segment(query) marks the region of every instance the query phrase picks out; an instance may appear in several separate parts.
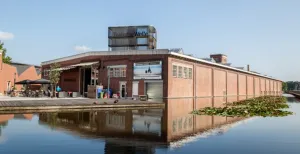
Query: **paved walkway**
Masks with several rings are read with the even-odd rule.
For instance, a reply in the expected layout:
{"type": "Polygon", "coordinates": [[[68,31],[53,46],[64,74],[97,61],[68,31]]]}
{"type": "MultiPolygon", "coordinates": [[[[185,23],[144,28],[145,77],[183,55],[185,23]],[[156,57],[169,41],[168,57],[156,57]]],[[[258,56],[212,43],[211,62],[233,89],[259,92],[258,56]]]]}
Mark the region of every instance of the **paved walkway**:
{"type": "Polygon", "coordinates": [[[129,108],[136,107],[164,107],[164,103],[151,102],[147,101],[132,100],[126,99],[99,99],[77,98],[31,98],[23,99],[16,97],[14,98],[0,98],[0,111],[15,110],[36,110],[59,109],[76,109],[99,108],[126,108],[131,107],[129,108]]]}
{"type": "Polygon", "coordinates": [[[79,99],[89,99],[87,98],[79,97],[73,98],[69,97],[65,98],[57,98],[43,97],[39,98],[27,97],[16,97],[4,96],[0,96],[0,101],[16,101],[21,100],[19,101],[32,100],[68,100],[72,99],[70,100],[79,99]]]}

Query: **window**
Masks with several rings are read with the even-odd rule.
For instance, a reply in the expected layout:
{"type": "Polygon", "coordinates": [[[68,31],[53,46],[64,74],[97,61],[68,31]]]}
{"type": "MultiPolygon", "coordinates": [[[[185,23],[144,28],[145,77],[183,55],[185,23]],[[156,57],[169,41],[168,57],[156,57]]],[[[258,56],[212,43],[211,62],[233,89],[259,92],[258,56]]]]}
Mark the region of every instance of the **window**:
{"type": "Polygon", "coordinates": [[[192,68],[189,68],[188,71],[188,78],[191,79],[192,79],[192,68]]]}
{"type": "Polygon", "coordinates": [[[121,77],[126,77],[126,68],[119,68],[121,69],[120,74],[121,77]]]}
{"type": "Polygon", "coordinates": [[[110,68],[108,74],[109,72],[110,77],[126,77],[126,67],[117,67],[115,68],[110,68]]]}
{"type": "Polygon", "coordinates": [[[187,69],[188,68],[184,67],[184,77],[182,78],[188,78],[188,74],[187,69]]]}
{"type": "Polygon", "coordinates": [[[137,48],[135,49],[140,50],[147,50],[148,48],[148,46],[137,46],[137,48]]]}
{"type": "Polygon", "coordinates": [[[112,77],[114,76],[114,69],[112,68],[110,68],[109,72],[109,76],[112,77]]]}
{"type": "Polygon", "coordinates": [[[114,77],[120,77],[120,68],[114,68],[114,77]]]}
{"type": "Polygon", "coordinates": [[[174,63],[172,65],[172,73],[173,77],[175,77],[187,79],[193,79],[193,68],[188,68],[192,66],[190,66],[184,65],[186,66],[180,66],[180,64],[174,63]]]}
{"type": "Polygon", "coordinates": [[[49,76],[49,70],[45,69],[44,71],[43,69],[43,73],[45,77],[48,76],[49,76]]]}
{"type": "Polygon", "coordinates": [[[182,78],[182,67],[180,65],[178,68],[178,77],[181,78],[182,78]]]}
{"type": "Polygon", "coordinates": [[[147,44],[148,42],[148,38],[137,38],[137,44],[147,44]]]}
{"type": "Polygon", "coordinates": [[[173,65],[173,77],[177,77],[177,66],[175,65],[173,65]]]}
{"type": "Polygon", "coordinates": [[[139,29],[138,27],[136,31],[138,35],[141,34],[147,34],[148,32],[148,28],[146,27],[139,27],[139,29]]]}

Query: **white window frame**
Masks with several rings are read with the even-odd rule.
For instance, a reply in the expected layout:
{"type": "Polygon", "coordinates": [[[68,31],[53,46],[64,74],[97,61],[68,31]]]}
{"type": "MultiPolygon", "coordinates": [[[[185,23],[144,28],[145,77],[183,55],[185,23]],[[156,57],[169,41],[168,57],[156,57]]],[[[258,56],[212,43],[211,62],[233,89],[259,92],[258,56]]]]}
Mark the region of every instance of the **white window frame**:
{"type": "Polygon", "coordinates": [[[178,76],[178,66],[177,65],[174,65],[172,66],[172,74],[173,74],[173,77],[177,77],[178,76]],[[174,69],[174,68],[176,68],[174,69]],[[175,69],[176,69],[176,70],[175,69]]]}
{"type": "Polygon", "coordinates": [[[193,78],[193,69],[192,68],[188,68],[188,78],[191,79],[193,78]]]}
{"type": "Polygon", "coordinates": [[[112,66],[108,66],[109,70],[108,68],[107,74],[108,72],[111,78],[126,77],[127,67],[126,65],[114,65],[112,66]]]}
{"type": "Polygon", "coordinates": [[[188,77],[188,68],[187,67],[183,67],[183,78],[187,79],[188,77]]]}
{"type": "Polygon", "coordinates": [[[178,66],[178,78],[183,78],[183,72],[182,68],[184,68],[182,66],[178,66]]]}

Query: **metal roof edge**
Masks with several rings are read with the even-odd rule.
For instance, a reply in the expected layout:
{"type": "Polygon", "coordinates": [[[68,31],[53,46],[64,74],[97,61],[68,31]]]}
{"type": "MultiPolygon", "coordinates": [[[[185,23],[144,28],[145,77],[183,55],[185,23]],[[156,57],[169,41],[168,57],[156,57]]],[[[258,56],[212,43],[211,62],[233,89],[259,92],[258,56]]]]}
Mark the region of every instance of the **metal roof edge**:
{"type": "Polygon", "coordinates": [[[185,58],[193,60],[204,63],[220,67],[229,69],[234,70],[236,71],[245,73],[254,75],[270,79],[279,81],[283,82],[282,81],[277,79],[266,76],[259,74],[251,72],[244,70],[239,69],[232,67],[216,63],[215,63],[208,61],[193,57],[187,55],[179,54],[174,52],[170,52],[170,54],[176,56],[185,58]]]}
{"type": "Polygon", "coordinates": [[[107,56],[112,55],[143,55],[148,54],[152,55],[163,54],[168,54],[169,52],[169,50],[167,49],[155,49],[151,50],[129,50],[111,51],[91,51],[83,53],[73,55],[60,58],[55,59],[53,60],[45,61],[41,63],[41,66],[46,65],[48,65],[53,63],[57,63],[59,62],[71,60],[84,57],[91,56],[98,56],[103,55],[107,56]]]}

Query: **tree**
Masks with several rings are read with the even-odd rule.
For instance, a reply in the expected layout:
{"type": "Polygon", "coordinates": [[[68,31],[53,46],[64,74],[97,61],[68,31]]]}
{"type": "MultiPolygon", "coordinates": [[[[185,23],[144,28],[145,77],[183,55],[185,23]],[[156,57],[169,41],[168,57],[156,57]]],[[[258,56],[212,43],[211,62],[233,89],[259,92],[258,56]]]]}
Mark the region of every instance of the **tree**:
{"type": "Polygon", "coordinates": [[[282,91],[286,92],[288,89],[287,84],[288,83],[284,82],[282,84],[282,91]]]}
{"type": "Polygon", "coordinates": [[[55,93],[53,92],[56,92],[56,88],[55,88],[58,83],[60,79],[60,76],[61,72],[58,68],[60,67],[60,65],[56,63],[55,63],[51,65],[50,68],[49,77],[52,87],[52,95],[53,97],[55,93]]]}
{"type": "Polygon", "coordinates": [[[296,81],[288,81],[286,82],[287,86],[287,90],[296,90],[294,89],[298,87],[297,86],[298,82],[296,81]]]}
{"type": "Polygon", "coordinates": [[[0,40],[0,50],[2,50],[2,57],[3,63],[7,63],[7,64],[11,63],[12,58],[8,56],[6,56],[6,52],[7,52],[6,48],[4,48],[4,44],[3,42],[2,44],[0,40]]]}

